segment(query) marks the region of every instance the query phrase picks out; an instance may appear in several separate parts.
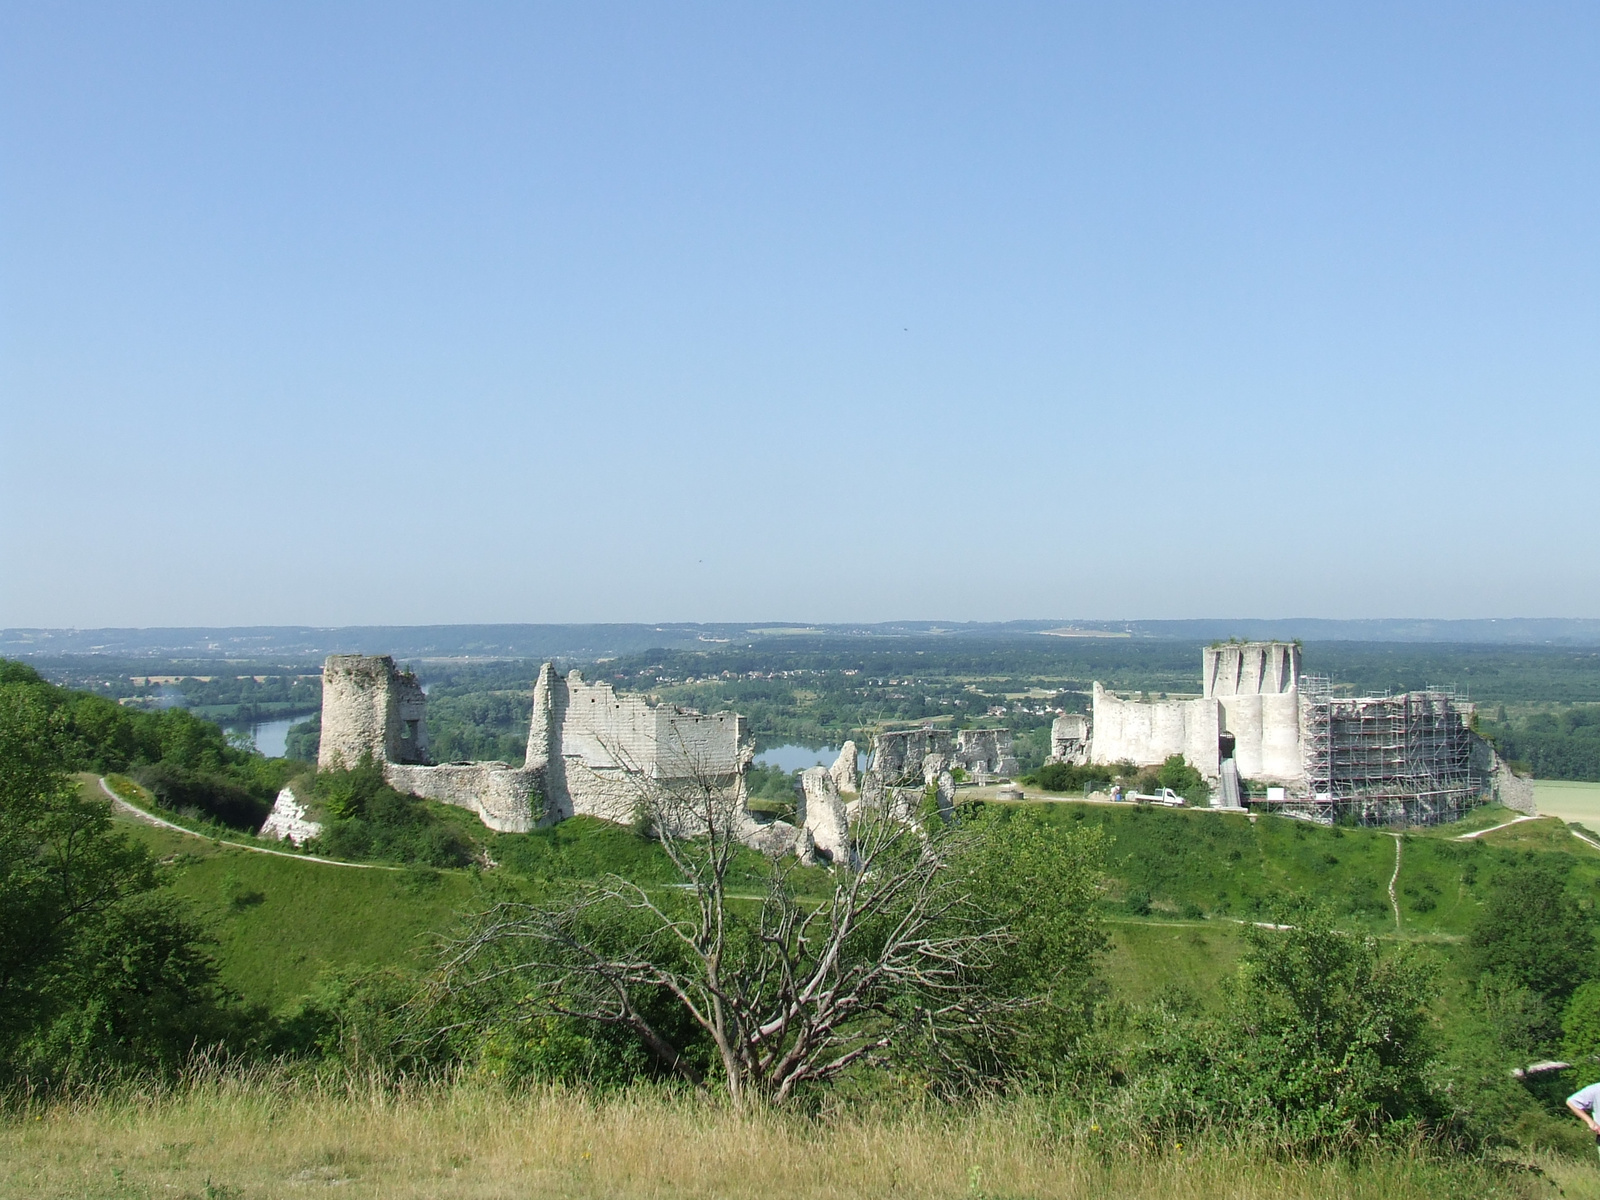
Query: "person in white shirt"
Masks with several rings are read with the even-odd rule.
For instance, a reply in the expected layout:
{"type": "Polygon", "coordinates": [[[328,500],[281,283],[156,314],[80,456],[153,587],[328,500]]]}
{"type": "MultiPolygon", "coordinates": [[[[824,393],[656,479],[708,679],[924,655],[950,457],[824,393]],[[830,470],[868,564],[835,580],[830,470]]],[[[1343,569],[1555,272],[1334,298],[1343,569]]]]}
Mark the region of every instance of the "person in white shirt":
{"type": "Polygon", "coordinates": [[[1581,1089],[1566,1099],[1566,1105],[1596,1136],[1598,1146],[1600,1146],[1600,1120],[1596,1120],[1595,1109],[1600,1100],[1600,1083],[1595,1083],[1581,1089]]]}

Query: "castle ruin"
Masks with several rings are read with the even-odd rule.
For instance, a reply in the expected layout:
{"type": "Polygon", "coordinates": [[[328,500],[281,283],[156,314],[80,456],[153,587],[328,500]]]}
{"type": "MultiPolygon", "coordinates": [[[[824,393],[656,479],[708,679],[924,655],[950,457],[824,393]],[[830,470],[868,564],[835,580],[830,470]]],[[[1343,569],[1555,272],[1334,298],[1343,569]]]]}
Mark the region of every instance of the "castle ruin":
{"type": "Polygon", "coordinates": [[[369,755],[395,789],[470,809],[490,828],[503,832],[524,832],[580,813],[620,822],[632,820],[638,800],[637,776],[667,787],[676,781],[707,780],[735,789],[741,798],[753,747],[744,718],[727,711],[708,715],[666,705],[654,706],[638,695],[618,695],[608,683],[587,683],[577,669],[560,676],[549,662],[542,666],[535,686],[526,752],[522,767],[495,761],[430,763],[427,756],[426,698],[414,675],[398,669],[390,656],[333,655],[325,663],[319,767],[353,767],[369,755]]]}
{"type": "Polygon", "coordinates": [[[1322,821],[1344,812],[1368,822],[1430,823],[1457,818],[1489,794],[1518,811],[1534,812],[1530,785],[1516,777],[1469,725],[1473,707],[1451,689],[1435,688],[1393,696],[1336,697],[1327,678],[1302,676],[1300,646],[1280,641],[1212,645],[1203,651],[1201,698],[1149,701],[1119,699],[1095,682],[1086,753],[1078,740],[1081,718],[1057,720],[1052,749],[1059,761],[1073,761],[1072,753],[1099,765],[1155,766],[1179,754],[1214,787],[1215,803],[1231,807],[1241,802],[1240,779],[1266,785],[1289,810],[1322,821]]]}

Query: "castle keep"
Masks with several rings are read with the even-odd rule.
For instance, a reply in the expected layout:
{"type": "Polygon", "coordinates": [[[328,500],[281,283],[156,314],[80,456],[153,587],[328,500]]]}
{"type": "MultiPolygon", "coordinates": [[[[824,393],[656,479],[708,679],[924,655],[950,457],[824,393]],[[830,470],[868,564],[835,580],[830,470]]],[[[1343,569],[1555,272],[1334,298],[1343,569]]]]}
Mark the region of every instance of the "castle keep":
{"type": "Polygon", "coordinates": [[[1139,702],[1116,699],[1097,682],[1094,686],[1090,754],[1092,762],[1109,764],[1130,760],[1138,766],[1157,764],[1178,753],[1211,782],[1220,780],[1224,758],[1233,757],[1241,776],[1278,785],[1301,786],[1305,782],[1300,723],[1301,651],[1295,644],[1259,642],[1206,647],[1202,657],[1202,696],[1198,699],[1139,702]]]}
{"type": "Polygon", "coordinates": [[[425,695],[414,676],[397,668],[390,656],[334,655],[325,660],[320,767],[354,766],[368,755],[383,768],[386,779],[399,790],[474,810],[488,827],[504,832],[524,832],[581,813],[619,822],[631,820],[638,790],[630,785],[631,774],[669,785],[675,780],[712,779],[740,790],[754,749],[744,719],[732,713],[701,714],[668,706],[652,706],[640,696],[617,695],[607,683],[587,683],[576,669],[562,677],[546,662],[535,685],[526,754],[521,768],[495,761],[428,763],[425,695]]]}
{"type": "Polygon", "coordinates": [[[1059,718],[1053,731],[1053,751],[1058,760],[1154,766],[1179,753],[1215,788],[1216,803],[1231,806],[1241,802],[1241,779],[1267,784],[1290,809],[1323,821],[1344,812],[1370,822],[1430,823],[1458,817],[1487,794],[1520,811],[1535,813],[1530,783],[1517,778],[1470,726],[1472,706],[1448,688],[1366,697],[1337,696],[1326,677],[1302,676],[1300,647],[1280,642],[1216,644],[1203,650],[1201,698],[1142,702],[1117,698],[1096,682],[1085,750],[1081,716],[1059,718]]]}

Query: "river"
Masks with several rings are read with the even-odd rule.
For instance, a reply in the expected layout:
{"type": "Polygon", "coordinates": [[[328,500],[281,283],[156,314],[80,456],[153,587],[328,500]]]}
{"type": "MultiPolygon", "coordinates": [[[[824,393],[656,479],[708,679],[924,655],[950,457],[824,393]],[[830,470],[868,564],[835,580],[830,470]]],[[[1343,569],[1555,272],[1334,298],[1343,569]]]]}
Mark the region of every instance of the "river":
{"type": "Polygon", "coordinates": [[[248,731],[257,750],[268,758],[280,758],[285,756],[287,735],[289,728],[308,719],[307,713],[296,716],[266,721],[249,726],[248,731]]]}
{"type": "MultiPolygon", "coordinates": [[[[756,756],[756,761],[771,766],[776,766],[787,773],[817,765],[832,766],[840,751],[840,747],[827,747],[816,749],[798,745],[789,744],[761,750],[756,756]]],[[[865,771],[868,757],[865,753],[857,752],[858,771],[865,771]]]]}

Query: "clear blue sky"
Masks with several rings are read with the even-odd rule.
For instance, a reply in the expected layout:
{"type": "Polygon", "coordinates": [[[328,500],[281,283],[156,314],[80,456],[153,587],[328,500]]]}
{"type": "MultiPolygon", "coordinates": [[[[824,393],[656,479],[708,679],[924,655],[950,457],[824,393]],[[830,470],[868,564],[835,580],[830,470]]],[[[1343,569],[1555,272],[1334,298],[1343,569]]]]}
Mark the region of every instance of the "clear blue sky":
{"type": "Polygon", "coordinates": [[[1600,615],[1600,5],[934,5],[292,4],[5,4],[0,16],[0,625],[1223,616],[1600,615]]]}

